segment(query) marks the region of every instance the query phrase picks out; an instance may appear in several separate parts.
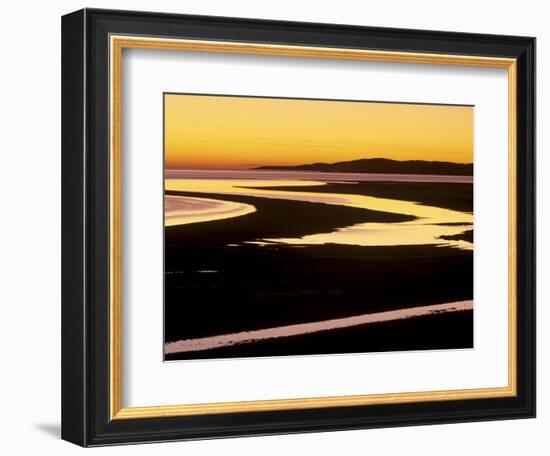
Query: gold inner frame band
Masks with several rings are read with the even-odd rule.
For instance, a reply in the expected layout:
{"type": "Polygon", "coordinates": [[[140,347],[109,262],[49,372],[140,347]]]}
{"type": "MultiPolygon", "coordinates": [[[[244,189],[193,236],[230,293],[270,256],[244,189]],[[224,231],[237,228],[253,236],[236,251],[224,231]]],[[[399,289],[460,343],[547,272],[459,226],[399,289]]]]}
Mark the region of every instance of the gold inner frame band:
{"type": "Polygon", "coordinates": [[[516,59],[476,56],[399,52],[338,48],[177,39],[110,35],[110,58],[110,271],[110,419],[132,419],[265,411],[320,408],[473,399],[510,397],[517,395],[517,339],[516,240],[517,236],[516,203],[516,138],[517,98],[516,59]],[[125,48],[280,56],[311,58],[446,65],[479,67],[504,68],[508,70],[508,183],[509,187],[508,204],[509,219],[508,240],[508,385],[504,387],[416,392],[266,400],[235,402],[188,404],[166,406],[122,407],[122,300],[121,290],[122,270],[121,239],[122,228],[121,191],[121,140],[122,52],[125,48]]]}

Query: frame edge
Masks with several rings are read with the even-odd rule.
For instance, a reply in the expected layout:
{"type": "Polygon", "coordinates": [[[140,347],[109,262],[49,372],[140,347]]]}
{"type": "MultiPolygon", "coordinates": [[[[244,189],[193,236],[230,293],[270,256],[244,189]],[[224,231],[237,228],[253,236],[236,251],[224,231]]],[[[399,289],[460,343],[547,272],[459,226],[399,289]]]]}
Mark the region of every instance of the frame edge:
{"type": "Polygon", "coordinates": [[[86,194],[84,173],[85,169],[86,128],[85,103],[86,84],[85,80],[86,56],[85,48],[86,18],[86,10],[80,10],[62,17],[62,35],[61,39],[62,61],[62,173],[62,324],[61,373],[62,382],[61,395],[61,439],[82,446],[87,446],[87,431],[86,346],[85,341],[87,324],[85,313],[86,306],[85,293],[85,202],[86,194]]]}

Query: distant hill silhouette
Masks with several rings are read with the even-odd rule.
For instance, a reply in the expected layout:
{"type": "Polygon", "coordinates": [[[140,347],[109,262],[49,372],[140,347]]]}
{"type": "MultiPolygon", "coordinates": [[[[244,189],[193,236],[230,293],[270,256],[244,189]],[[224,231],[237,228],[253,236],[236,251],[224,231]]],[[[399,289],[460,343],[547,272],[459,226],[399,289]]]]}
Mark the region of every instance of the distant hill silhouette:
{"type": "Polygon", "coordinates": [[[382,158],[373,158],[369,159],[363,159],[333,163],[318,163],[289,166],[263,166],[253,169],[264,170],[309,171],[326,172],[369,173],[404,174],[422,174],[445,175],[460,175],[469,176],[473,175],[473,163],[465,164],[449,162],[413,160],[409,161],[400,161],[382,158]]]}

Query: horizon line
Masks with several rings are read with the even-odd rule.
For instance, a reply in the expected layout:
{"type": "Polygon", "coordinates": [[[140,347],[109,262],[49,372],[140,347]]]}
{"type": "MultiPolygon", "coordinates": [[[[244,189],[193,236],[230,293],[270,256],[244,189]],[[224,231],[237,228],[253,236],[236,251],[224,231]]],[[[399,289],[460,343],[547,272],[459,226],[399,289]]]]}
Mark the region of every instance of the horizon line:
{"type": "Polygon", "coordinates": [[[165,163],[164,169],[179,169],[202,170],[239,170],[243,171],[248,170],[258,170],[258,168],[269,167],[285,167],[294,168],[303,166],[322,165],[331,165],[354,162],[364,160],[386,160],[401,163],[413,162],[436,163],[446,163],[456,165],[474,165],[474,162],[456,162],[441,160],[425,160],[419,159],[399,160],[382,157],[372,157],[368,158],[361,158],[357,159],[332,162],[317,162],[294,164],[275,164],[271,163],[267,164],[259,164],[251,166],[249,165],[244,165],[233,167],[214,167],[174,166],[170,166],[165,163]]]}

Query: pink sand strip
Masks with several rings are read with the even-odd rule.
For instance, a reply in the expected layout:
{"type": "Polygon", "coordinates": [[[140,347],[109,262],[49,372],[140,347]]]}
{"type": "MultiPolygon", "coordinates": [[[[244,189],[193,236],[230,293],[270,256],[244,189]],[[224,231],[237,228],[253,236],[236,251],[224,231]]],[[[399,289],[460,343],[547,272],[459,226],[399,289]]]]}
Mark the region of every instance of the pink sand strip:
{"type": "Polygon", "coordinates": [[[425,316],[434,314],[464,311],[473,309],[473,300],[467,300],[441,304],[424,306],[366,314],[355,316],[308,323],[296,324],[264,329],[240,332],[223,335],[192,339],[187,339],[165,344],[165,354],[170,354],[201,351],[270,339],[308,334],[375,323],[425,316]]]}

